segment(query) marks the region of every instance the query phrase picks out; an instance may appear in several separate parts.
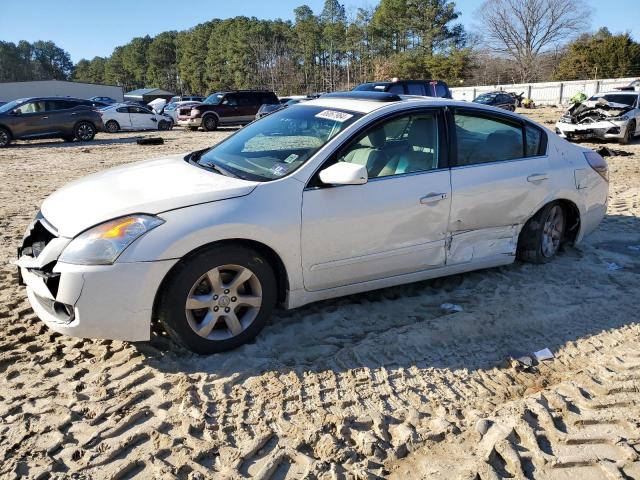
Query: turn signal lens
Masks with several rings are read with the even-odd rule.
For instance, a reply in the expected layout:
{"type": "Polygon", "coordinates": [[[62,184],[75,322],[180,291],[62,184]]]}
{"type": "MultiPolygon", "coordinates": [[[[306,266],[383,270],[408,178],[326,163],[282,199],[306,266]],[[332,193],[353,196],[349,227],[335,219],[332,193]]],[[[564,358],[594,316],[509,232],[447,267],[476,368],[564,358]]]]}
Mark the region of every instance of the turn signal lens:
{"type": "Polygon", "coordinates": [[[597,153],[593,151],[589,152],[584,152],[584,155],[587,161],[593,170],[597,172],[608,184],[609,181],[609,174],[608,165],[604,158],[597,153]]]}

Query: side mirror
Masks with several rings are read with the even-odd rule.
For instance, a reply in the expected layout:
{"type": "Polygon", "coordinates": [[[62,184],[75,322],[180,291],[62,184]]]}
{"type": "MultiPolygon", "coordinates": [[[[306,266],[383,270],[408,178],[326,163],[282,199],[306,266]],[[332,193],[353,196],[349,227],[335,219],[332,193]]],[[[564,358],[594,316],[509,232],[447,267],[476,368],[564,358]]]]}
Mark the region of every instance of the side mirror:
{"type": "Polygon", "coordinates": [[[346,162],[338,162],[321,171],[319,175],[321,181],[326,184],[333,185],[356,185],[368,183],[368,174],[365,166],[346,162]]]}
{"type": "Polygon", "coordinates": [[[22,113],[21,109],[18,108],[18,109],[13,110],[11,113],[14,115],[21,115],[22,113]]]}

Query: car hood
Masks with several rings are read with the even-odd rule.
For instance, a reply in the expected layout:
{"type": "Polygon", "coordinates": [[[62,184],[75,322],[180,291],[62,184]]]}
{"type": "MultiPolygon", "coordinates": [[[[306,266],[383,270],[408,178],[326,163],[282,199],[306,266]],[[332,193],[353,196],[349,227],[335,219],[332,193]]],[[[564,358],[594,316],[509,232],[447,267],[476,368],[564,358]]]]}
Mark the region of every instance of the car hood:
{"type": "Polygon", "coordinates": [[[43,202],[41,210],[46,220],[57,229],[60,236],[72,237],[92,226],[117,217],[134,213],[143,213],[156,214],[173,209],[247,195],[256,187],[258,183],[230,177],[202,169],[185,161],[184,154],[131,164],[111,169],[88,176],[70,183],[54,193],[43,202]]]}

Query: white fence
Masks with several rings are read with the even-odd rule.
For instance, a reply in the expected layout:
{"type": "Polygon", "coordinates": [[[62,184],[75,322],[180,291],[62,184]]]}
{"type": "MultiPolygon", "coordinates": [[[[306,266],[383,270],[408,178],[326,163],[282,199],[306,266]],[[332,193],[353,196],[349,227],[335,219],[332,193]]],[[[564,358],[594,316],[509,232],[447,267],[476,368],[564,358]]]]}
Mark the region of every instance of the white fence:
{"type": "Polygon", "coordinates": [[[471,101],[482,93],[498,90],[517,93],[524,92],[525,97],[532,98],[537,105],[559,105],[568,103],[569,99],[577,93],[582,92],[589,96],[599,92],[609,91],[618,87],[627,85],[637,78],[624,78],[593,80],[587,80],[522,84],[512,84],[485,86],[465,87],[459,87],[451,88],[452,94],[454,99],[471,101]]]}

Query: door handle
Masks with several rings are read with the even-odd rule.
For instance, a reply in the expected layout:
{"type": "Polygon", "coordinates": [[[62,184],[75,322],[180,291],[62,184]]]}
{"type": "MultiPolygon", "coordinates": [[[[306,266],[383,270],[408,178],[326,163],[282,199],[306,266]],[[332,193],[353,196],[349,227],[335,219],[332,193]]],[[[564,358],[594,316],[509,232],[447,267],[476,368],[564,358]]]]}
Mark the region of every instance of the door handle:
{"type": "Polygon", "coordinates": [[[533,182],[542,181],[548,179],[548,175],[546,173],[544,174],[533,174],[528,176],[527,179],[528,182],[533,182]]]}
{"type": "Polygon", "coordinates": [[[420,203],[424,205],[437,203],[438,202],[447,198],[449,194],[445,193],[432,193],[425,196],[420,199],[420,203]]]}
{"type": "Polygon", "coordinates": [[[42,117],[40,118],[42,119],[48,119],[48,116],[44,116],[42,117]]]}

